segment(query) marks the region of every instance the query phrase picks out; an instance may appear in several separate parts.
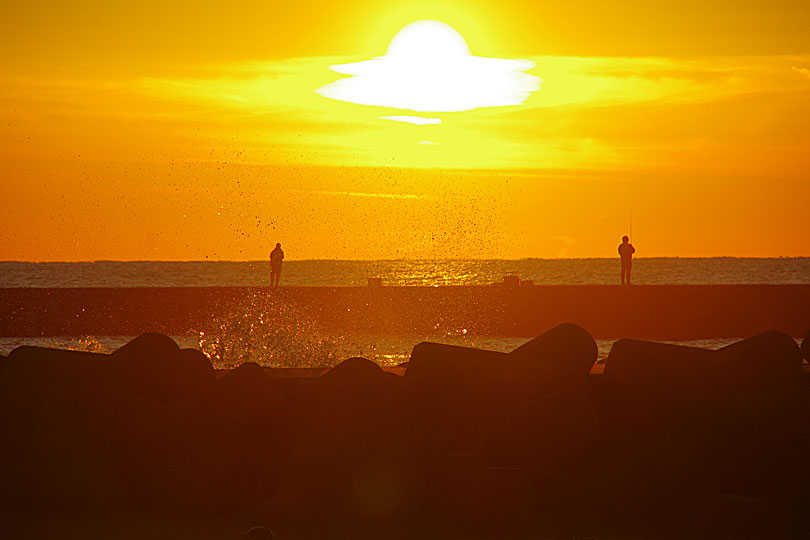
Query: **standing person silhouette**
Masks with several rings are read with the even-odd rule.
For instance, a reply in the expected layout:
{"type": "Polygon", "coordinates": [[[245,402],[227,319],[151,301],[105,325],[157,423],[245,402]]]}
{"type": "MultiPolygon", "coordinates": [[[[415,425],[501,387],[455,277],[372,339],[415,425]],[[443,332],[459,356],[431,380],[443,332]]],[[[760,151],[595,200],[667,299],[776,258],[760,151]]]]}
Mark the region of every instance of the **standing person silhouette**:
{"type": "Polygon", "coordinates": [[[622,285],[630,285],[632,262],[632,257],[635,252],[633,245],[629,243],[629,236],[622,236],[622,244],[619,245],[618,250],[621,260],[621,281],[622,285]]]}
{"type": "Polygon", "coordinates": [[[270,254],[271,276],[271,287],[273,286],[277,287],[279,284],[280,276],[282,268],[282,264],[284,257],[284,253],[279,242],[270,254]]]}

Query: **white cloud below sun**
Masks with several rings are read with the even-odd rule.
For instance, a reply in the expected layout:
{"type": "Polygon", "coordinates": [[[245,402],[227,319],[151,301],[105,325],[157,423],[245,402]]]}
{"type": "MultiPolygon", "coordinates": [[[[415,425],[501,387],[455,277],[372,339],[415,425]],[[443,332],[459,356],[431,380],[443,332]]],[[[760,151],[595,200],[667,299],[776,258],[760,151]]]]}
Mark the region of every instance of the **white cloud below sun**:
{"type": "Polygon", "coordinates": [[[520,104],[541,87],[542,79],[524,72],[534,67],[532,61],[479,57],[471,54],[463,37],[449,25],[433,20],[415,21],[401,29],[393,38],[384,56],[353,63],[329,66],[333,71],[349,76],[317,89],[318,93],[328,98],[364,105],[377,106],[420,112],[452,112],[520,104]]]}

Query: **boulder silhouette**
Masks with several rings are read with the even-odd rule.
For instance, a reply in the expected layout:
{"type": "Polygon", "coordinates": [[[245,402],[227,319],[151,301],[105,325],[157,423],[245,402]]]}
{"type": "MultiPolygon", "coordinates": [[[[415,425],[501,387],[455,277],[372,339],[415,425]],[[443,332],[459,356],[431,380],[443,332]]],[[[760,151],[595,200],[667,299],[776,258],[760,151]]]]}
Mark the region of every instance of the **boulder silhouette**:
{"type": "Polygon", "coordinates": [[[410,444],[420,445],[423,452],[464,452],[477,447],[488,433],[504,407],[521,400],[537,399],[557,391],[577,388],[584,391],[587,386],[588,373],[597,356],[596,344],[588,332],[575,324],[560,324],[508,354],[458,346],[425,342],[414,346],[405,375],[405,382],[385,406],[396,411],[402,433],[411,438],[410,444]]]}
{"type": "Polygon", "coordinates": [[[731,394],[746,392],[782,386],[799,381],[802,363],[802,353],[793,338],[779,331],[768,331],[742,340],[717,350],[717,369],[713,383],[724,392],[731,394]]]}
{"type": "Polygon", "coordinates": [[[517,402],[505,408],[498,417],[481,446],[481,452],[487,465],[523,469],[542,489],[553,489],[554,484],[563,480],[570,470],[580,469],[590,461],[598,435],[598,418],[588,393],[580,390],[569,390],[548,395],[538,400],[517,402]]]}
{"type": "Polygon", "coordinates": [[[431,458],[428,468],[423,514],[429,529],[455,534],[515,534],[521,532],[535,513],[536,497],[528,472],[522,469],[501,467],[487,467],[477,454],[451,452],[437,454],[431,458]]]}
{"type": "Polygon", "coordinates": [[[803,383],[741,393],[726,397],[680,426],[673,434],[670,446],[680,453],[691,453],[702,461],[702,468],[712,479],[719,493],[733,493],[768,501],[776,512],[791,512],[790,508],[809,496],[810,468],[806,458],[810,443],[810,418],[797,412],[810,407],[810,393],[803,383]]]}
{"type": "Polygon", "coordinates": [[[528,392],[527,398],[539,397],[543,394],[573,385],[584,385],[590,370],[597,358],[598,348],[592,336],[584,328],[572,323],[562,323],[536,337],[509,353],[510,357],[516,361],[518,374],[528,392]]]}
{"type": "Polygon", "coordinates": [[[240,366],[180,403],[165,406],[157,402],[127,395],[119,415],[119,449],[121,476],[139,498],[148,504],[195,514],[222,514],[253,505],[272,494],[293,439],[299,421],[295,411],[287,407],[281,393],[258,365],[250,363],[240,366]]]}
{"type": "Polygon", "coordinates": [[[207,357],[200,352],[192,349],[181,349],[170,337],[157,333],[148,333],[137,337],[114,352],[111,357],[114,362],[117,382],[122,391],[163,403],[171,403],[179,401],[213,381],[216,377],[213,367],[207,357]]]}
{"type": "Polygon", "coordinates": [[[326,411],[317,411],[302,420],[302,428],[284,465],[278,485],[270,500],[262,504],[259,513],[263,515],[265,522],[281,527],[290,527],[298,529],[332,530],[345,522],[346,518],[342,513],[346,488],[356,464],[363,454],[363,428],[357,420],[340,412],[326,411]]]}
{"type": "Polygon", "coordinates": [[[425,477],[425,463],[413,452],[387,439],[370,434],[364,433],[362,455],[354,462],[346,486],[345,494],[342,498],[342,511],[343,521],[340,528],[368,533],[378,532],[389,535],[394,531],[403,531],[412,527],[422,508],[425,477]]]}
{"type": "Polygon", "coordinates": [[[54,382],[43,399],[40,413],[23,458],[19,463],[0,472],[0,499],[8,506],[22,506],[39,509],[48,513],[71,512],[106,512],[120,510],[127,506],[126,490],[117,473],[115,416],[114,399],[110,391],[110,385],[86,373],[78,377],[54,382]]]}
{"type": "Polygon", "coordinates": [[[198,495],[186,486],[184,475],[186,465],[185,446],[177,433],[177,412],[175,407],[126,393],[121,393],[116,396],[115,410],[116,420],[116,450],[118,474],[135,504],[147,510],[171,513],[183,511],[195,504],[198,495]]]}
{"type": "Polygon", "coordinates": [[[716,397],[716,392],[712,387],[712,375],[716,370],[716,352],[706,349],[622,338],[614,343],[605,362],[605,382],[608,387],[608,395],[600,405],[601,417],[611,426],[615,436],[621,437],[627,429],[636,430],[660,429],[668,427],[670,423],[692,413],[716,397]]]}
{"type": "Polygon", "coordinates": [[[422,454],[436,452],[467,451],[477,446],[486,434],[502,408],[517,399],[518,379],[513,368],[514,363],[507,354],[478,349],[431,343],[421,343],[414,348],[405,378],[386,398],[379,408],[389,411],[400,420],[391,428],[399,432],[389,435],[411,448],[419,448],[422,454]]]}
{"type": "Polygon", "coordinates": [[[173,339],[163,334],[155,332],[150,332],[138,336],[116,350],[113,355],[121,359],[125,358],[146,361],[166,356],[170,356],[179,350],[179,347],[173,339]]]}
{"type": "MultiPolygon", "coordinates": [[[[572,470],[564,482],[547,491],[538,486],[540,522],[556,535],[562,534],[590,537],[659,537],[662,531],[678,530],[689,514],[701,507],[706,498],[705,471],[689,467],[689,460],[670,448],[672,442],[658,438],[636,439],[631,438],[613,446],[607,446],[592,454],[586,466],[579,470],[572,470]],[[583,514],[584,506],[589,510],[583,514]]],[[[700,452],[701,448],[692,448],[691,452],[700,452]]]]}
{"type": "Polygon", "coordinates": [[[808,330],[803,339],[801,345],[801,351],[805,360],[810,363],[810,330],[808,330]]]}
{"type": "Polygon", "coordinates": [[[429,342],[423,342],[414,346],[405,371],[405,378],[413,377],[431,368],[440,368],[444,370],[461,370],[482,371],[494,368],[499,368],[511,362],[507,354],[488,350],[429,342]]]}
{"type": "Polygon", "coordinates": [[[0,469],[20,461],[27,451],[29,442],[35,431],[45,401],[51,393],[90,381],[99,392],[109,388],[109,356],[101,354],[27,346],[22,346],[13,350],[4,361],[0,373],[0,463],[0,469]]]}
{"type": "Polygon", "coordinates": [[[374,399],[387,390],[400,378],[396,376],[391,377],[381,369],[378,364],[365,358],[353,357],[342,362],[325,373],[318,378],[318,385],[323,389],[355,397],[362,400],[369,400],[374,399]]]}

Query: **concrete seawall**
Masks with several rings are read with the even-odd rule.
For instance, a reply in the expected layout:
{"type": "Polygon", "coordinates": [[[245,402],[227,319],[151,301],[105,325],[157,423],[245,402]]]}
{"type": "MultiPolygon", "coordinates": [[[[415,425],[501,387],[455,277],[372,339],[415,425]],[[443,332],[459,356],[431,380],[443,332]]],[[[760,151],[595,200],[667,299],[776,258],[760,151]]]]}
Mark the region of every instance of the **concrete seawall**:
{"type": "Polygon", "coordinates": [[[421,335],[463,331],[476,335],[531,337],[563,321],[578,323],[600,339],[624,337],[665,340],[676,340],[746,336],[773,328],[801,338],[810,327],[810,285],[688,285],[654,286],[565,285],[555,286],[341,287],[283,287],[278,289],[234,287],[129,288],[0,288],[0,337],[103,335],[135,335],[152,330],[177,335],[193,330],[210,330],[218,324],[216,319],[258,308],[268,311],[292,309],[298,319],[310,322],[326,332],[421,335]]]}

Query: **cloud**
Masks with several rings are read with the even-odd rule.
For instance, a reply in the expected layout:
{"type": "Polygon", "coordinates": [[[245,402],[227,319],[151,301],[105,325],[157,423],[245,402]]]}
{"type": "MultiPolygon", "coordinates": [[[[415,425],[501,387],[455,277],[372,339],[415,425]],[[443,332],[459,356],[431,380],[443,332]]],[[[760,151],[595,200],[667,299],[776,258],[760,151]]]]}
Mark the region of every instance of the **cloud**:
{"type": "Polygon", "coordinates": [[[341,196],[355,197],[372,198],[395,199],[413,200],[425,198],[421,195],[411,194],[376,193],[351,192],[345,191],[334,191],[312,190],[305,191],[295,190],[290,190],[291,192],[298,193],[308,193],[320,195],[341,196]]]}
{"type": "Polygon", "coordinates": [[[795,66],[791,66],[791,70],[797,73],[802,77],[806,79],[810,80],[810,69],[806,68],[802,68],[795,66]]]}
{"type": "Polygon", "coordinates": [[[453,28],[437,21],[417,21],[406,26],[393,38],[385,55],[370,60],[329,66],[333,71],[350,76],[317,89],[318,93],[328,98],[359,104],[425,112],[453,112],[521,104],[535,91],[540,90],[542,79],[524,72],[534,67],[531,61],[481,57],[471,55],[462,36],[453,28]]]}
{"type": "Polygon", "coordinates": [[[436,118],[428,118],[416,116],[384,116],[379,118],[389,120],[406,123],[410,123],[416,125],[430,125],[441,124],[443,120],[436,118]]]}

